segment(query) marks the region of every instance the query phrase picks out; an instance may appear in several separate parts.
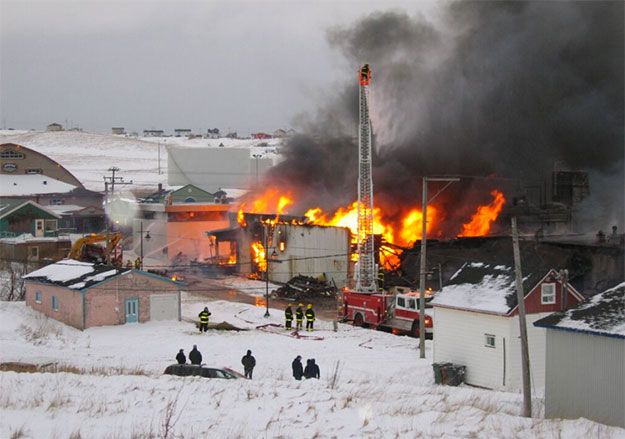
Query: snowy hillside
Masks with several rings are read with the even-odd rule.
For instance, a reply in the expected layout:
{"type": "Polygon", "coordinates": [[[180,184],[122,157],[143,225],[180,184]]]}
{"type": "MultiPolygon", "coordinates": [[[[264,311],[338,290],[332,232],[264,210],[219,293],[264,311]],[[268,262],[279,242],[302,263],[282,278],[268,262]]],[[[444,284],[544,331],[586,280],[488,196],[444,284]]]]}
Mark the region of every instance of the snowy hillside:
{"type": "Polygon", "coordinates": [[[194,147],[217,147],[221,144],[227,147],[252,148],[252,153],[275,157],[274,150],[281,143],[279,139],[264,140],[214,139],[191,139],[172,137],[156,138],[152,137],[140,138],[70,131],[46,132],[0,130],[0,143],[16,143],[35,150],[50,157],[62,165],[78,178],[89,190],[104,191],[104,176],[111,177],[111,172],[107,170],[112,167],[120,168],[116,175],[128,182],[132,180],[135,188],[155,188],[160,183],[167,184],[167,147],[171,145],[194,147]],[[257,146],[265,143],[269,146],[257,146]],[[159,172],[159,155],[160,157],[160,175],[159,172]]]}
{"type": "Polygon", "coordinates": [[[84,333],[45,318],[21,303],[0,303],[0,362],[17,361],[70,366],[83,373],[30,373],[0,372],[0,437],[45,438],[411,438],[622,438],[625,431],[584,420],[542,420],[542,399],[534,398],[535,419],[519,418],[523,399],[520,394],[494,392],[465,386],[455,387],[433,385],[431,342],[427,341],[427,359],[420,359],[415,339],[340,324],[338,333],[332,331],[332,322],[320,321],[311,338],[295,338],[281,328],[264,325],[281,322],[281,310],[272,310],[270,319],[263,318],[264,308],[219,301],[206,303],[200,298],[184,295],[183,315],[192,319],[207,303],[212,312],[211,322],[225,321],[248,331],[232,332],[212,330],[200,336],[192,324],[181,322],[156,322],[87,329],[84,333]],[[208,365],[241,369],[241,358],[249,348],[258,361],[253,380],[223,380],[194,377],[184,378],[161,375],[181,347],[188,353],[196,343],[208,365]],[[291,376],[290,363],[298,353],[304,360],[314,357],[321,366],[321,380],[295,381],[291,376]]]}

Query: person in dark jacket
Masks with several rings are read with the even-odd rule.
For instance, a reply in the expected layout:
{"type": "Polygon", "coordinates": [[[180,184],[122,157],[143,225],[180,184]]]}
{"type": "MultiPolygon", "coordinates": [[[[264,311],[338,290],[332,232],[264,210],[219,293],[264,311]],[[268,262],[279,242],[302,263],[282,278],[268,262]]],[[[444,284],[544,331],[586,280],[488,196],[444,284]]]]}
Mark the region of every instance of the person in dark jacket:
{"type": "Polygon", "coordinates": [[[186,357],[183,351],[183,349],[180,349],[178,354],[176,355],[176,359],[179,365],[180,364],[186,364],[186,357]]]}
{"type": "Polygon", "coordinates": [[[199,332],[202,333],[202,332],[206,332],[208,328],[209,317],[211,314],[207,307],[205,307],[203,311],[198,314],[198,316],[200,320],[199,332]]]}
{"type": "Polygon", "coordinates": [[[315,378],[319,379],[320,377],[320,370],[318,366],[315,362],[315,359],[308,359],[307,361],[307,365],[304,371],[304,377],[308,379],[309,378],[315,378]]]}
{"type": "Polygon", "coordinates": [[[296,320],[296,330],[300,330],[303,329],[303,322],[304,312],[302,308],[304,305],[301,303],[299,303],[298,307],[295,312],[296,320]]]}
{"type": "Polygon", "coordinates": [[[256,364],[256,360],[255,359],[252,355],[252,351],[248,350],[246,355],[242,357],[241,361],[244,367],[245,378],[252,379],[252,375],[253,369],[254,368],[256,364]]]}
{"type": "Polygon", "coordinates": [[[303,371],[303,367],[301,361],[302,357],[298,355],[293,361],[292,364],[293,377],[297,380],[301,380],[304,373],[303,371]]]}
{"type": "Polygon", "coordinates": [[[191,362],[191,364],[200,365],[202,362],[202,356],[197,347],[196,345],[193,345],[193,349],[190,351],[189,355],[189,359],[191,362]]]}

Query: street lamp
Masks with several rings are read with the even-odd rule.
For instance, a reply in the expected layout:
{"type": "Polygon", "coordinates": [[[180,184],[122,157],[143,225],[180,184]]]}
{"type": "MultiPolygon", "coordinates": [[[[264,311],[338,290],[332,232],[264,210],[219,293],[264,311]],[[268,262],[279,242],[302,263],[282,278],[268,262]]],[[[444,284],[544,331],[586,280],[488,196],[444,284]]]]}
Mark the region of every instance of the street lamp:
{"type": "MultiPolygon", "coordinates": [[[[140,270],[143,270],[143,262],[144,256],[143,239],[144,239],[143,232],[143,223],[141,220],[140,235],[140,270]]],[[[151,238],[149,231],[146,232],[145,241],[149,242],[151,238]]]]}

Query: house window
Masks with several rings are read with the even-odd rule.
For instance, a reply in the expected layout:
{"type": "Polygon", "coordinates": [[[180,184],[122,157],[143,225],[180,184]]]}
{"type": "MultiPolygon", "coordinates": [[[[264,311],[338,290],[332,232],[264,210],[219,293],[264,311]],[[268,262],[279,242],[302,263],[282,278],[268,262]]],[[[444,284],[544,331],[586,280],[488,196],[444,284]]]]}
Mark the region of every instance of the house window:
{"type": "Polygon", "coordinates": [[[553,283],[545,283],[541,285],[541,304],[556,304],[555,284],[553,283]]]}
{"type": "Polygon", "coordinates": [[[28,248],[29,254],[29,258],[32,259],[38,259],[39,257],[39,247],[37,246],[33,246],[28,248]]]}
{"type": "Polygon", "coordinates": [[[491,348],[495,348],[496,346],[496,336],[491,334],[485,334],[485,346],[491,348]]]}
{"type": "Polygon", "coordinates": [[[52,310],[57,311],[58,311],[58,303],[57,296],[53,295],[52,298],[51,304],[52,310]]]}
{"type": "Polygon", "coordinates": [[[50,199],[49,201],[49,205],[63,205],[63,199],[50,199]]]}
{"type": "Polygon", "coordinates": [[[58,222],[55,218],[54,220],[45,220],[45,230],[49,232],[53,232],[57,231],[58,227],[58,222]]]}
{"type": "Polygon", "coordinates": [[[41,303],[42,301],[42,294],[40,290],[36,290],[35,295],[35,302],[37,303],[41,303]]]}

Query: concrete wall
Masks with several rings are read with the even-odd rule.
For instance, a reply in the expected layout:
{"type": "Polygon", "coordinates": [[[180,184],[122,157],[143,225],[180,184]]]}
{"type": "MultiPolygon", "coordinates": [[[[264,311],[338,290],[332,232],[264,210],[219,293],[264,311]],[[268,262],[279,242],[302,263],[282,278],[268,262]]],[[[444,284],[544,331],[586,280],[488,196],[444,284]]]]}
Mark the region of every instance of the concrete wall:
{"type": "Polygon", "coordinates": [[[606,424],[625,428],[625,339],[602,336],[551,329],[547,329],[546,343],[547,347],[546,362],[545,417],[574,419],[582,417],[606,424]]]}
{"type": "MultiPolygon", "coordinates": [[[[518,392],[521,388],[521,367],[518,317],[508,317],[450,309],[436,306],[434,310],[434,363],[449,362],[467,366],[465,381],[470,384],[492,389],[518,392]],[[495,348],[486,346],[485,334],[495,335],[495,348]]],[[[544,388],[545,340],[544,329],[534,327],[531,323],[545,315],[527,315],[531,374],[534,388],[544,388]]]]}
{"type": "Polygon", "coordinates": [[[256,159],[252,157],[249,148],[230,148],[208,147],[202,148],[168,147],[168,185],[179,185],[192,184],[206,191],[213,193],[221,188],[242,189],[248,189],[257,183],[256,174],[257,166],[259,179],[273,164],[272,159],[256,159]]]}
{"type": "Polygon", "coordinates": [[[75,328],[82,329],[82,296],[80,292],[61,287],[41,284],[26,280],[25,282],[26,292],[25,300],[27,305],[51,318],[55,319],[75,328]],[[52,310],[52,295],[57,297],[57,310],[52,310]],[[41,291],[41,303],[36,303],[36,291],[41,291]]]}

